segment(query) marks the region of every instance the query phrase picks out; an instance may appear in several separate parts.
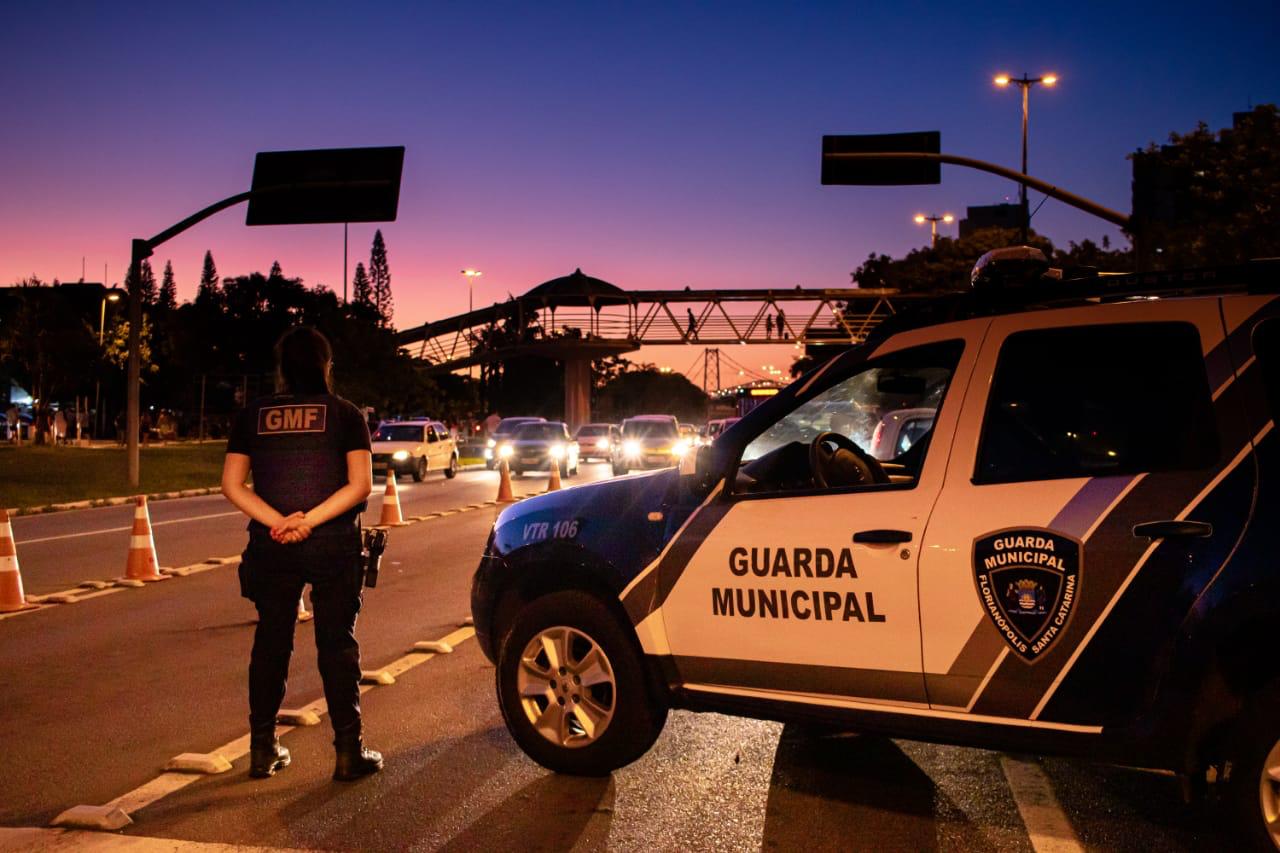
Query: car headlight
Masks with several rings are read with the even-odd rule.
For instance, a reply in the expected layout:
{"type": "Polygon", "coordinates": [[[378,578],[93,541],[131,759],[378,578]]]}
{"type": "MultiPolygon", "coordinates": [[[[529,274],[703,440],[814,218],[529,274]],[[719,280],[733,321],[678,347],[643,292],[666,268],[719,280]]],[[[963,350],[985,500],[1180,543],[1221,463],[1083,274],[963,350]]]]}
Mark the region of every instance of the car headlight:
{"type": "Polygon", "coordinates": [[[671,449],[671,454],[678,456],[682,456],[689,451],[689,442],[686,440],[680,440],[675,442],[671,449]]]}
{"type": "Polygon", "coordinates": [[[496,445],[496,441],[491,438],[487,440],[487,447],[493,449],[496,445]]]}
{"type": "Polygon", "coordinates": [[[504,444],[497,448],[498,455],[502,458],[508,458],[513,455],[514,449],[511,444],[504,444]]]}
{"type": "Polygon", "coordinates": [[[548,452],[552,458],[559,459],[565,455],[565,448],[563,444],[554,444],[549,447],[548,452]]]}
{"type": "Polygon", "coordinates": [[[410,453],[406,450],[398,450],[393,453],[392,458],[396,461],[404,461],[410,458],[410,453]]]}
{"type": "Polygon", "coordinates": [[[606,450],[610,448],[610,443],[607,438],[597,439],[595,446],[596,448],[602,450],[606,450]]]}
{"type": "Polygon", "coordinates": [[[626,456],[631,457],[637,457],[641,455],[642,448],[640,442],[635,440],[625,440],[623,443],[623,451],[626,456]]]}

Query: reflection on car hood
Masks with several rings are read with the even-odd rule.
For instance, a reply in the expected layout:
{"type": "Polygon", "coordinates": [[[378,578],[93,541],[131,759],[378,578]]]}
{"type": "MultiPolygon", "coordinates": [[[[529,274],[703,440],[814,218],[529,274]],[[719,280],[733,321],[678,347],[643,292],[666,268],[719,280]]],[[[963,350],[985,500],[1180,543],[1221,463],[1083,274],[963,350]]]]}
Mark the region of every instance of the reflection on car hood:
{"type": "Polygon", "coordinates": [[[374,454],[380,454],[393,453],[400,450],[404,450],[412,452],[421,446],[422,442],[402,441],[375,441],[371,443],[371,452],[374,454]]]}

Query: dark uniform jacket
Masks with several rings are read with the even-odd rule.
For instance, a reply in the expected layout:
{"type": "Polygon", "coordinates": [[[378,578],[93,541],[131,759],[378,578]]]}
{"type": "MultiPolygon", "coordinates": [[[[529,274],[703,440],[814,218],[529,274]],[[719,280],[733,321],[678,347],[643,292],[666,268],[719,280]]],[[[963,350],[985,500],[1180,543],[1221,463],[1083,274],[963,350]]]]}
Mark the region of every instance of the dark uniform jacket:
{"type": "MultiPolygon", "coordinates": [[[[331,394],[302,395],[280,394],[254,401],[238,414],[228,441],[227,452],[250,456],[254,491],[267,503],[283,515],[310,510],[348,483],[346,455],[349,451],[370,450],[369,431],[361,412],[350,402],[331,394]]],[[[312,534],[321,535],[350,531],[366,505],[362,503],[314,530],[312,534]]],[[[250,521],[250,533],[264,533],[267,529],[257,521],[250,521]]]]}

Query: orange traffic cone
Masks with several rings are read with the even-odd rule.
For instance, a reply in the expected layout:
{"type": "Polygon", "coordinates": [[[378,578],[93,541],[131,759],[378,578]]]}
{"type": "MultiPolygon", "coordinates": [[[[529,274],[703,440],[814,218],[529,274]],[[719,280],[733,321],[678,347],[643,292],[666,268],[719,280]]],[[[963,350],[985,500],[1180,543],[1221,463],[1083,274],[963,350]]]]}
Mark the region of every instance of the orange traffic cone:
{"type": "Polygon", "coordinates": [[[394,469],[388,467],[386,474],[386,486],[379,524],[381,526],[398,526],[403,524],[403,520],[398,495],[394,469]]]}
{"type": "Polygon", "coordinates": [[[560,469],[560,465],[558,460],[552,459],[549,466],[549,479],[547,492],[559,490],[562,488],[560,469]]]}
{"type": "Polygon", "coordinates": [[[297,612],[297,622],[301,623],[309,621],[314,618],[314,614],[306,609],[305,601],[303,595],[300,595],[297,612]]]}
{"type": "Polygon", "coordinates": [[[131,580],[149,582],[167,580],[168,576],[160,574],[149,516],[146,495],[138,495],[136,499],[135,514],[127,560],[125,578],[131,580]]]}
{"type": "Polygon", "coordinates": [[[0,612],[15,612],[34,608],[38,606],[26,602],[11,524],[7,510],[0,508],[0,612]]]}
{"type": "Polygon", "coordinates": [[[506,459],[502,459],[499,464],[500,482],[499,488],[496,500],[497,503],[507,503],[514,502],[515,498],[513,492],[509,467],[506,459]]]}

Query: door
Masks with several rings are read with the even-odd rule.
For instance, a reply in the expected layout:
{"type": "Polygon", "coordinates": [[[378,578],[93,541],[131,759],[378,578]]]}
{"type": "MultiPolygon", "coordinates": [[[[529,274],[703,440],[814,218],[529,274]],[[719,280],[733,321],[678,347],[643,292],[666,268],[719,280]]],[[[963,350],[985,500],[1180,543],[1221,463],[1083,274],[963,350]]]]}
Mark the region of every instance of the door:
{"type": "Polygon", "coordinates": [[[442,457],[441,449],[445,446],[434,424],[428,424],[425,428],[426,442],[425,446],[429,470],[438,470],[445,467],[442,457]]]}
{"type": "Polygon", "coordinates": [[[668,554],[691,553],[687,560],[663,560],[659,585],[669,590],[660,611],[674,665],[687,689],[821,704],[878,703],[926,704],[921,662],[916,571],[918,549],[933,504],[942,486],[947,454],[985,319],[896,336],[867,360],[846,360],[847,366],[817,376],[774,421],[763,423],[742,451],[735,481],[691,520],[668,554]],[[867,452],[874,430],[888,410],[929,408],[937,413],[933,433],[896,458],[879,463],[867,452]]]}
{"type": "Polygon", "coordinates": [[[1052,728],[1092,730],[1131,718],[1154,687],[1162,654],[1197,595],[1232,550],[1249,516],[1254,474],[1250,448],[1217,298],[1131,302],[1008,316],[994,320],[980,354],[952,452],[946,482],[926,532],[920,576],[924,669],[930,704],[938,711],[1052,728]]]}

